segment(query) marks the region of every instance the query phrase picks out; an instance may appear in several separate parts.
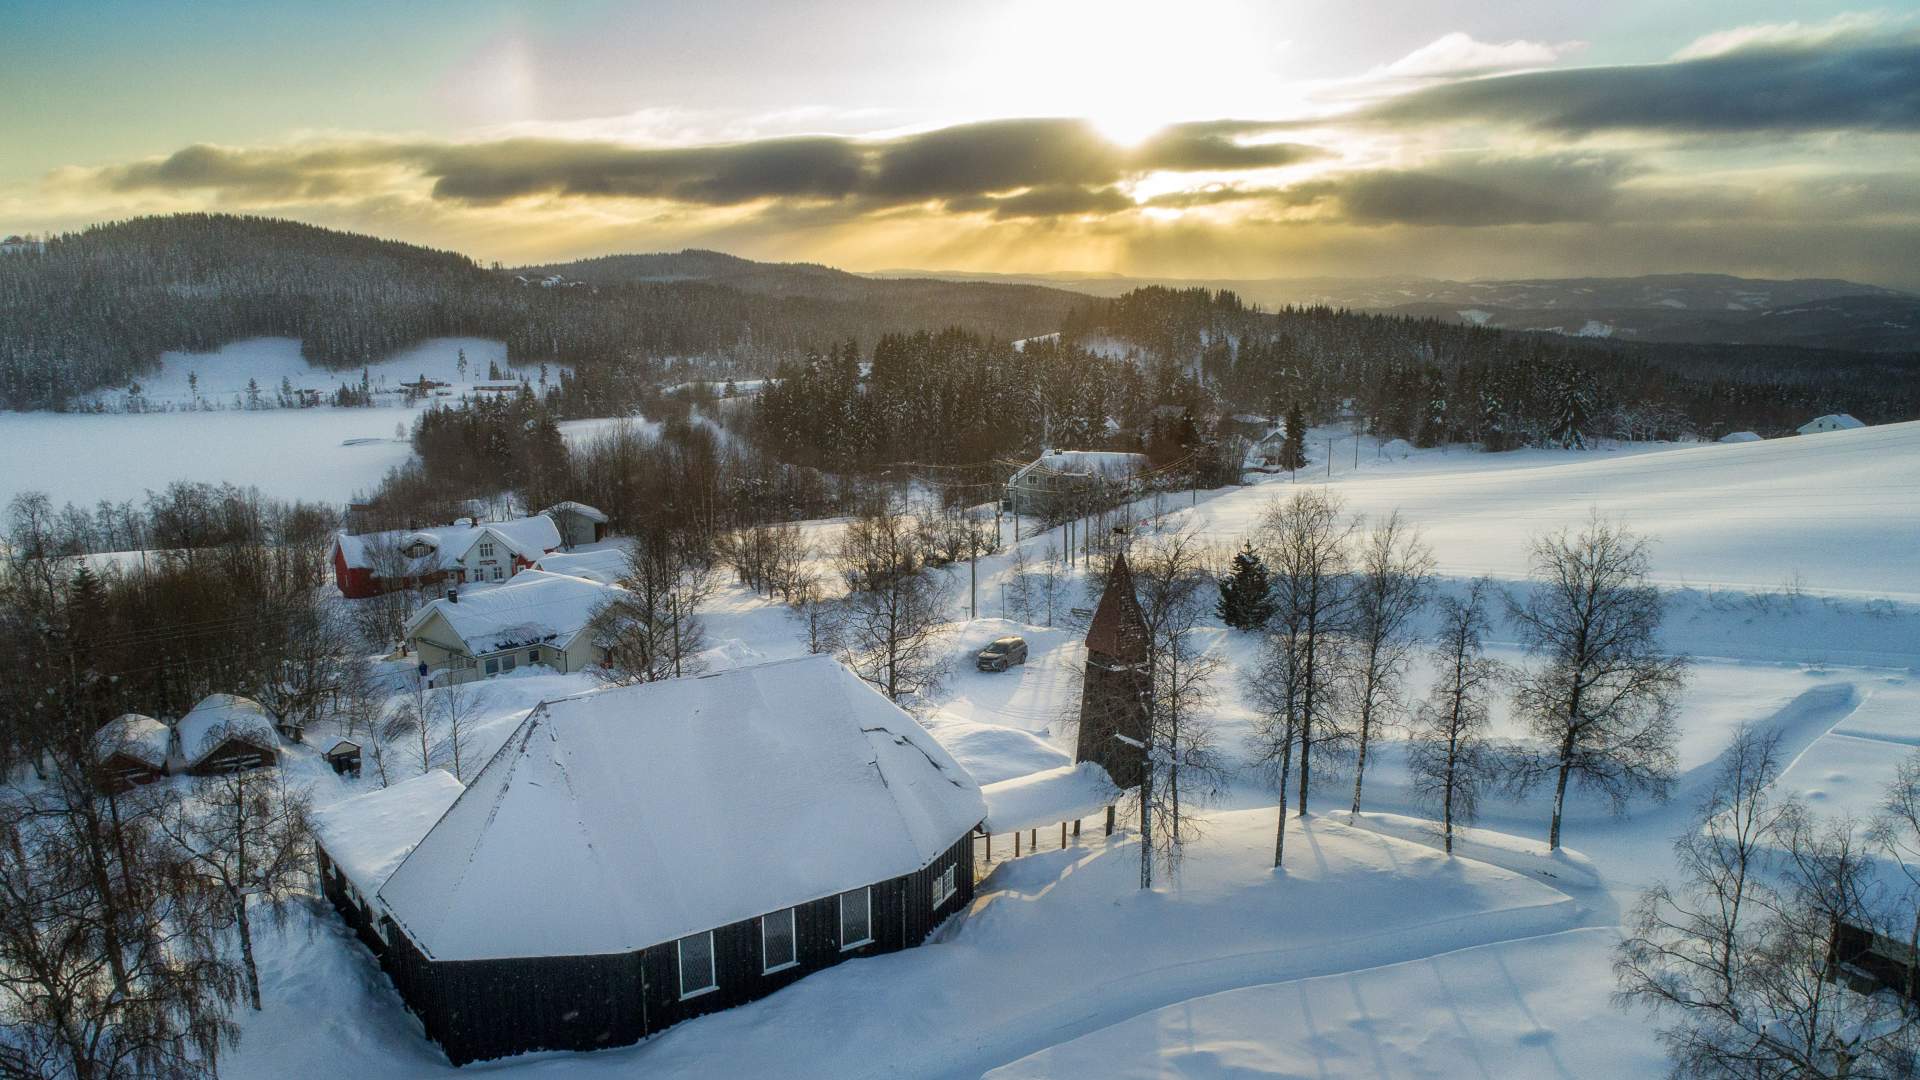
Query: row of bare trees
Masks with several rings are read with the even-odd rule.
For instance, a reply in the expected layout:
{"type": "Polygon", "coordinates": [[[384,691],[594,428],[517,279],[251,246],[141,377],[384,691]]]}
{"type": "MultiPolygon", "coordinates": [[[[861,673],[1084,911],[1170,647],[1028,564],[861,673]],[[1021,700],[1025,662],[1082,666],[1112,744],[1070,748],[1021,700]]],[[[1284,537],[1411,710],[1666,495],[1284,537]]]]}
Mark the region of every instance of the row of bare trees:
{"type": "MultiPolygon", "coordinates": [[[[1456,823],[1470,822],[1482,791],[1497,785],[1517,795],[1544,783],[1552,789],[1548,842],[1559,848],[1567,796],[1576,787],[1604,795],[1618,811],[1636,794],[1666,798],[1675,776],[1675,709],[1688,664],[1657,647],[1662,605],[1647,579],[1650,541],[1602,519],[1534,538],[1529,590],[1504,604],[1506,616],[1532,661],[1513,669],[1485,657],[1492,589],[1483,581],[1440,603],[1428,657],[1441,676],[1424,702],[1412,708],[1404,692],[1405,677],[1420,645],[1421,618],[1429,606],[1433,561],[1416,532],[1393,514],[1368,526],[1345,516],[1336,497],[1314,488],[1270,506],[1256,540],[1270,584],[1261,662],[1249,682],[1260,711],[1253,733],[1255,759],[1271,770],[1284,805],[1291,791],[1296,814],[1305,815],[1316,769],[1352,765],[1354,815],[1361,810],[1370,749],[1386,728],[1407,726],[1414,791],[1440,812],[1442,838],[1450,852],[1456,823]],[[1490,703],[1506,691],[1536,740],[1533,746],[1492,746],[1486,732],[1490,703]]],[[[1283,809],[1275,832],[1275,866],[1283,862],[1287,814],[1283,809]]]]}

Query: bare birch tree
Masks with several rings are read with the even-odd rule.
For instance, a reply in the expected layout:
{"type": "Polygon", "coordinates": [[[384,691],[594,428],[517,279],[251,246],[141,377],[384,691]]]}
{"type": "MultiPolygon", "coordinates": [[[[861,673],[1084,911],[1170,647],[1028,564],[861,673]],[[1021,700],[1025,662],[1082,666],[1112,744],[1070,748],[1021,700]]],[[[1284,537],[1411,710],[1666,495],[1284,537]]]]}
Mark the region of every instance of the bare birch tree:
{"type": "Polygon", "coordinates": [[[1470,824],[1476,817],[1480,794],[1498,781],[1503,767],[1486,738],[1490,699],[1507,675],[1503,665],[1484,656],[1483,639],[1489,626],[1485,603],[1489,584],[1484,579],[1473,582],[1466,597],[1442,600],[1439,634],[1429,656],[1439,676],[1417,713],[1408,748],[1408,764],[1415,796],[1441,814],[1441,835],[1445,851],[1452,854],[1455,824],[1470,824]]]}
{"type": "Polygon", "coordinates": [[[1516,681],[1515,704],[1546,749],[1530,770],[1529,778],[1554,780],[1549,847],[1560,848],[1565,798],[1572,782],[1606,795],[1618,813],[1636,792],[1666,799],[1675,775],[1676,706],[1688,671],[1686,658],[1663,655],[1657,646],[1663,606],[1657,590],[1646,582],[1651,547],[1646,539],[1595,516],[1578,533],[1563,529],[1534,539],[1532,557],[1532,586],[1523,603],[1509,599],[1508,614],[1534,662],[1516,681]]]}
{"type": "Polygon", "coordinates": [[[204,778],[195,784],[192,800],[182,800],[158,820],[160,830],[180,848],[186,870],[222,901],[227,914],[222,923],[236,932],[249,1001],[255,1012],[263,1008],[253,934],[253,906],[264,908],[277,923],[283,920],[288,907],[309,879],[308,862],[312,846],[306,793],[290,791],[277,769],[242,769],[204,778]]]}
{"type": "Polygon", "coordinates": [[[847,591],[841,657],[851,668],[898,703],[936,687],[944,673],[944,659],[939,648],[949,590],[945,579],[925,567],[923,552],[907,520],[885,507],[861,516],[848,526],[837,554],[847,591]]]}
{"type": "Polygon", "coordinates": [[[1396,725],[1407,708],[1402,687],[1416,642],[1415,620],[1427,599],[1434,560],[1416,531],[1395,512],[1374,526],[1360,543],[1351,592],[1350,647],[1343,651],[1355,749],[1352,815],[1359,815],[1371,740],[1381,730],[1396,725]]]}
{"type": "Polygon", "coordinates": [[[1335,673],[1350,604],[1345,576],[1353,524],[1343,519],[1339,500],[1319,489],[1308,489],[1270,505],[1263,519],[1260,549],[1267,552],[1275,604],[1254,692],[1264,714],[1254,730],[1256,759],[1276,769],[1282,806],[1276,830],[1275,867],[1281,865],[1284,850],[1286,785],[1289,771],[1298,765],[1298,815],[1306,814],[1312,764],[1336,751],[1341,739],[1335,708],[1335,673]]]}
{"type": "Polygon", "coordinates": [[[700,673],[705,668],[695,657],[706,648],[705,633],[697,612],[712,594],[713,578],[707,554],[695,540],[658,530],[630,542],[626,568],[619,583],[623,591],[607,600],[593,613],[590,631],[604,661],[593,670],[602,680],[617,685],[630,685],[700,673]]]}

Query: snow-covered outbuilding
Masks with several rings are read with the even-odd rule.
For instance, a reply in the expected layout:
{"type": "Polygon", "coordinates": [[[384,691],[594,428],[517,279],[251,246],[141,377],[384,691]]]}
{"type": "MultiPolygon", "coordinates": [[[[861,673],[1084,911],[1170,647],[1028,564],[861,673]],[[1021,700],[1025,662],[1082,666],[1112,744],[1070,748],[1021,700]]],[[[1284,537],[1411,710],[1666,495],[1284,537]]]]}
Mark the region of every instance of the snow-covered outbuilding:
{"type": "Polygon", "coordinates": [[[1149,470],[1149,461],[1144,454],[1112,451],[1048,450],[1013,474],[1006,486],[1006,498],[1009,509],[1016,513],[1047,515],[1060,511],[1078,497],[1124,487],[1131,479],[1149,470]]]}
{"type": "Polygon", "coordinates": [[[547,555],[536,561],[534,569],[586,579],[609,585],[617,584],[628,573],[628,551],[624,545],[617,542],[612,545],[586,551],[558,552],[547,555]]]}
{"type": "Polygon", "coordinates": [[[606,537],[609,519],[608,515],[595,507],[575,501],[568,500],[556,504],[542,511],[542,515],[553,521],[562,539],[562,546],[568,548],[598,542],[606,537]]]}
{"type": "Polygon", "coordinates": [[[277,765],[279,756],[279,739],[272,718],[262,706],[252,699],[236,695],[217,693],[204,698],[176,724],[181,760],[181,771],[197,776],[277,765]]]}
{"type": "Polygon", "coordinates": [[[165,775],[171,753],[173,730],[158,720],[141,714],[124,714],[102,726],[95,734],[95,783],[104,791],[115,793],[162,779],[165,775]]]}
{"type": "Polygon", "coordinates": [[[544,665],[562,673],[581,670],[598,660],[589,627],[595,613],[621,590],[597,581],[530,569],[497,586],[454,591],[418,609],[405,624],[405,637],[436,686],[464,682],[512,671],[524,664],[544,665]]]}
{"type": "Polygon", "coordinates": [[[1801,435],[1862,428],[1867,424],[1849,414],[1839,413],[1820,416],[1799,427],[1797,431],[1801,435]]]}
{"type": "MultiPolygon", "coordinates": [[[[400,994],[455,1064],[542,1049],[593,1049],[628,1044],[698,1015],[755,1000],[828,965],[917,945],[972,897],[972,833],[987,811],[975,781],[908,715],[831,658],[813,656],[700,676],[584,693],[537,706],[379,885],[364,910],[381,921],[376,949],[400,994]]],[[[362,894],[427,815],[423,809],[386,837],[355,823],[351,840],[383,855],[362,870],[339,848],[332,819],[322,825],[323,849],[362,894]]]]}
{"type": "Polygon", "coordinates": [[[447,581],[457,584],[502,581],[519,573],[563,543],[554,519],[543,514],[504,522],[474,523],[466,520],[452,525],[360,535],[337,534],[332,553],[337,586],[345,597],[360,598],[447,581]]]}
{"type": "Polygon", "coordinates": [[[1761,436],[1751,431],[1735,431],[1722,436],[1717,441],[1724,444],[1739,444],[1763,441],[1761,436]]]}

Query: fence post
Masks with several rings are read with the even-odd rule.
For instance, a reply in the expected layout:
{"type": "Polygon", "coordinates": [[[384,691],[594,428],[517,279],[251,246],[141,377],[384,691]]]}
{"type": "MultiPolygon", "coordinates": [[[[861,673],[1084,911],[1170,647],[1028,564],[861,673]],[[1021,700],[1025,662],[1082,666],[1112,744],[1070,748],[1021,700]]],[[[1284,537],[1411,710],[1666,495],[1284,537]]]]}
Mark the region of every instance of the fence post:
{"type": "Polygon", "coordinates": [[[1110,837],[1113,834],[1115,826],[1115,806],[1109,805],[1106,809],[1106,815],[1105,834],[1110,837]]]}

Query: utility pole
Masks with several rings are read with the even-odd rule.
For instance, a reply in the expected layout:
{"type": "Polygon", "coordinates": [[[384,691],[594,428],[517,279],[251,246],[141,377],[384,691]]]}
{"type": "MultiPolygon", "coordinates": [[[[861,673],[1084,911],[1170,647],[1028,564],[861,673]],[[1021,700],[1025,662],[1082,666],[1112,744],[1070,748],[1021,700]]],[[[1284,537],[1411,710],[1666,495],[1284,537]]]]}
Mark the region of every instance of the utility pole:
{"type": "Polygon", "coordinates": [[[1330,438],[1329,443],[1329,452],[1327,465],[1328,467],[1328,477],[1331,478],[1332,472],[1332,464],[1335,444],[1334,440],[1330,438]]]}
{"type": "Polygon", "coordinates": [[[969,528],[970,548],[969,568],[970,574],[970,619],[977,619],[977,562],[979,537],[977,531],[969,528]]]}

